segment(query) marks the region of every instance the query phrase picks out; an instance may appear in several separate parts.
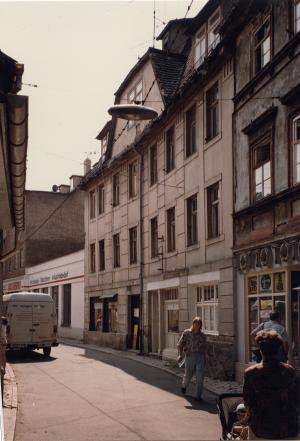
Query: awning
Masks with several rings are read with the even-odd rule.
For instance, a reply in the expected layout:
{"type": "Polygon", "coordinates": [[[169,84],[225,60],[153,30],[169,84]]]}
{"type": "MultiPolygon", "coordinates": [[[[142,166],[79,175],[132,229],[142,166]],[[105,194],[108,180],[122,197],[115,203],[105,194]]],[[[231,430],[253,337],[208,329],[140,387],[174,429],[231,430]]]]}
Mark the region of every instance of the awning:
{"type": "Polygon", "coordinates": [[[117,300],[118,294],[104,294],[101,296],[100,297],[101,301],[103,299],[108,299],[117,300]]]}

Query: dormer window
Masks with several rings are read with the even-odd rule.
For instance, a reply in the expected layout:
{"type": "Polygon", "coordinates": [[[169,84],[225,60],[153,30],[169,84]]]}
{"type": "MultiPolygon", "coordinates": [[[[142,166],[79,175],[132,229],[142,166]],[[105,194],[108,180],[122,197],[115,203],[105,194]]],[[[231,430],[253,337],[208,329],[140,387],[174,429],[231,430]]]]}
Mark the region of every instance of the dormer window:
{"type": "Polygon", "coordinates": [[[300,0],[294,0],[294,32],[296,33],[300,31],[300,0]]]}
{"type": "Polygon", "coordinates": [[[216,31],[217,27],[220,22],[221,18],[221,14],[220,9],[217,9],[211,16],[208,21],[201,27],[195,38],[194,53],[194,62],[195,68],[199,67],[203,63],[204,59],[217,45],[220,41],[220,36],[216,31]]]}
{"type": "MultiPolygon", "coordinates": [[[[141,104],[143,100],[143,83],[141,79],[131,90],[128,95],[128,103],[131,104],[141,104]]],[[[128,128],[130,128],[134,125],[134,121],[130,120],[129,120],[128,124],[128,128]]]]}
{"type": "Polygon", "coordinates": [[[106,152],[108,140],[108,134],[106,134],[106,135],[103,139],[102,137],[101,144],[101,158],[106,152]]]}

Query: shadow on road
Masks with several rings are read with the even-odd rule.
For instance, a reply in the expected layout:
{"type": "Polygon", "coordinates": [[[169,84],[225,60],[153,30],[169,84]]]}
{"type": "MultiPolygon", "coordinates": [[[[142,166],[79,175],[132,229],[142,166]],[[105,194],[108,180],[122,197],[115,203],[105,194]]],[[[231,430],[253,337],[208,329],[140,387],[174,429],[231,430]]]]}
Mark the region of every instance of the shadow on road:
{"type": "MultiPolygon", "coordinates": [[[[145,365],[137,361],[131,359],[127,359],[113,354],[108,354],[95,351],[86,348],[84,354],[77,354],[77,356],[95,360],[115,367],[134,377],[138,380],[146,383],[150,385],[164,390],[177,396],[182,396],[180,391],[181,383],[181,379],[169,373],[163,371],[154,367],[145,365]]],[[[183,397],[191,404],[184,406],[188,409],[193,410],[204,410],[210,413],[217,414],[216,399],[213,395],[206,391],[203,392],[203,402],[198,401],[190,395],[183,397]]],[[[189,393],[194,394],[195,392],[195,385],[191,384],[189,387],[189,393]]]]}
{"type": "Polygon", "coordinates": [[[12,364],[30,363],[51,362],[55,360],[56,360],[56,358],[51,356],[47,357],[42,352],[34,351],[27,351],[18,350],[14,351],[7,351],[7,361],[12,364]]]}

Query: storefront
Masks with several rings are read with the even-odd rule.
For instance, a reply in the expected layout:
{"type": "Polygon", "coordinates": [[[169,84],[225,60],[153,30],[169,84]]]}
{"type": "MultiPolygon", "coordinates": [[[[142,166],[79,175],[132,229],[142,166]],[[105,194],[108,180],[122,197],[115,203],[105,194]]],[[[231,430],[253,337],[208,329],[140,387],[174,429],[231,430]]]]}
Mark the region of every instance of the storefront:
{"type": "Polygon", "coordinates": [[[286,329],[289,336],[289,361],[298,371],[300,367],[299,357],[300,327],[299,315],[300,299],[300,268],[299,261],[300,255],[294,241],[288,242],[278,242],[260,249],[252,249],[238,255],[239,269],[237,276],[238,338],[238,352],[237,377],[240,381],[244,367],[254,361],[253,344],[250,336],[252,331],[261,323],[268,321],[270,312],[275,309],[281,313],[281,320],[286,329]]]}

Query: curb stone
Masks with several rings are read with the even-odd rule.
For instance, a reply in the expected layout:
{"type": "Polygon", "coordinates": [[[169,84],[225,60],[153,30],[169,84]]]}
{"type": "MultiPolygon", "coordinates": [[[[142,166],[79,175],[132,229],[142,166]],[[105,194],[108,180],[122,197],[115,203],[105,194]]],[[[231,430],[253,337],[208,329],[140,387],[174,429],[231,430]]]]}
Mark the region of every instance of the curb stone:
{"type": "Polygon", "coordinates": [[[6,365],[6,373],[4,379],[4,396],[3,400],[4,408],[3,406],[4,428],[4,441],[12,441],[14,440],[17,412],[18,403],[17,384],[13,369],[8,362],[6,365]]]}

